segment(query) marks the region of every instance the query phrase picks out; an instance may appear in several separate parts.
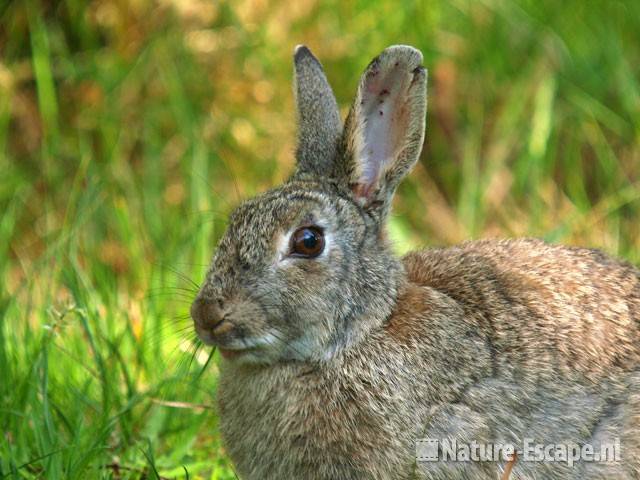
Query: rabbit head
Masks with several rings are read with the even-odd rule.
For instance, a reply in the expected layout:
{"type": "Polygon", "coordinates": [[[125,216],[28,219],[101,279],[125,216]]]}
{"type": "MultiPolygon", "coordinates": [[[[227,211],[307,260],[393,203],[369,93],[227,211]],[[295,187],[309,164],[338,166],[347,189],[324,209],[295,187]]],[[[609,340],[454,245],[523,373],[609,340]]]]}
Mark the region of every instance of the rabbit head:
{"type": "Polygon", "coordinates": [[[271,363],[282,360],[322,361],[330,358],[390,316],[403,274],[401,264],[392,254],[384,235],[384,224],[395,189],[417,160],[423,144],[426,104],[426,73],[419,50],[406,46],[390,46],[371,62],[362,76],[355,99],[343,128],[335,98],[319,62],[305,46],[298,46],[294,55],[295,94],[299,125],[295,172],[286,183],[240,205],[231,216],[227,230],[221,239],[206,278],[191,310],[197,333],[205,343],[217,345],[224,357],[247,363],[271,363]]]}

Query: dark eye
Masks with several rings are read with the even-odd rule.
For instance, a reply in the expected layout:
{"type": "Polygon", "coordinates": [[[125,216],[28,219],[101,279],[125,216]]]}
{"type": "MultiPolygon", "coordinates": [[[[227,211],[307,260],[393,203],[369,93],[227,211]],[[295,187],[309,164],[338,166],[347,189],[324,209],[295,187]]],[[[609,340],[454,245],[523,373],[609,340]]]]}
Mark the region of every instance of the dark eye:
{"type": "Polygon", "coordinates": [[[321,254],[325,245],[323,233],[318,227],[303,227],[296,230],[291,237],[291,254],[294,256],[309,258],[314,258],[321,254]]]}

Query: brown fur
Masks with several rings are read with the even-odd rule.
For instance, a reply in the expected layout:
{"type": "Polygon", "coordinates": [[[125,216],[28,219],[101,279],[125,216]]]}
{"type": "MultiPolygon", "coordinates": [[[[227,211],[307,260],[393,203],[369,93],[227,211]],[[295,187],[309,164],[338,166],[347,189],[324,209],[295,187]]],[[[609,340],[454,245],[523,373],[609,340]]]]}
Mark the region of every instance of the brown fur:
{"type": "Polygon", "coordinates": [[[219,346],[224,355],[218,388],[220,428],[226,448],[242,479],[496,479],[501,468],[510,468],[511,479],[640,479],[640,271],[594,250],[553,246],[538,240],[489,240],[413,253],[397,260],[387,242],[384,228],[394,190],[419,157],[424,131],[426,76],[418,50],[398,45],[384,51],[365,71],[343,133],[334,99],[319,63],[305,47],[296,50],[296,87],[300,125],[297,172],[287,183],[241,205],[232,216],[191,313],[202,341],[219,346]],[[567,442],[597,444],[618,437],[622,447],[621,463],[551,463],[519,461],[501,465],[490,462],[416,462],[416,439],[431,438],[521,445],[525,437],[544,444],[567,442]],[[310,224],[322,231],[327,245],[317,258],[299,258],[290,254],[291,233],[310,224]]]}
{"type": "Polygon", "coordinates": [[[432,470],[416,468],[413,462],[416,438],[451,435],[459,439],[515,442],[526,436],[549,443],[568,438],[576,442],[595,441],[605,430],[621,437],[625,456],[621,465],[584,464],[571,470],[565,464],[515,463],[511,478],[639,478],[636,435],[640,428],[640,397],[638,393],[640,353],[638,316],[630,316],[640,304],[638,271],[593,251],[552,246],[535,240],[473,242],[449,249],[437,249],[409,254],[403,261],[407,275],[394,312],[386,325],[355,347],[321,368],[287,363],[266,369],[229,363],[223,370],[220,386],[221,427],[232,458],[247,478],[408,478],[456,478],[464,472],[474,478],[494,478],[498,471],[496,464],[447,464],[427,464],[432,470]],[[579,313],[600,309],[602,326],[596,330],[579,313]],[[587,302],[577,291],[601,291],[587,302]],[[565,277],[572,280],[568,289],[562,288],[565,277]]]}

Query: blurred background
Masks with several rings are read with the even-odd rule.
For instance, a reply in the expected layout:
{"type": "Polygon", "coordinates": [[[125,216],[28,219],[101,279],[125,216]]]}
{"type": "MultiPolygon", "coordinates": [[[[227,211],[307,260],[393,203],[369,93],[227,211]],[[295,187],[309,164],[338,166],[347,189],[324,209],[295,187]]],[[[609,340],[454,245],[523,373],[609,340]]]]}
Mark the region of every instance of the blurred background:
{"type": "Polygon", "coordinates": [[[345,114],[363,68],[387,45],[406,42],[423,50],[429,74],[429,106],[426,143],[420,163],[398,192],[390,228],[398,252],[483,237],[538,236],[553,242],[596,247],[640,264],[640,1],[527,0],[375,1],[160,0],[26,1],[0,2],[0,422],[0,478],[236,478],[219,442],[214,400],[217,357],[196,343],[187,312],[229,211],[243,199],[282,181],[292,172],[295,129],[291,90],[292,50],[297,43],[307,44],[322,62],[345,114]]]}

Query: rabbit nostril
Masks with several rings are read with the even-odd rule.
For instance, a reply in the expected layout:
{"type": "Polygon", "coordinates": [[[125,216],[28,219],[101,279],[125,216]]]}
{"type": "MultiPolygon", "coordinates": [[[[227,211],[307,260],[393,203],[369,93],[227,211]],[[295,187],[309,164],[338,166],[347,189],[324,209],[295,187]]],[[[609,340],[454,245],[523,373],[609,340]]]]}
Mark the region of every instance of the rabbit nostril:
{"type": "Polygon", "coordinates": [[[191,306],[191,317],[198,326],[205,328],[214,328],[221,323],[224,319],[221,308],[218,306],[221,304],[221,300],[213,301],[202,298],[197,298],[191,306]]]}

